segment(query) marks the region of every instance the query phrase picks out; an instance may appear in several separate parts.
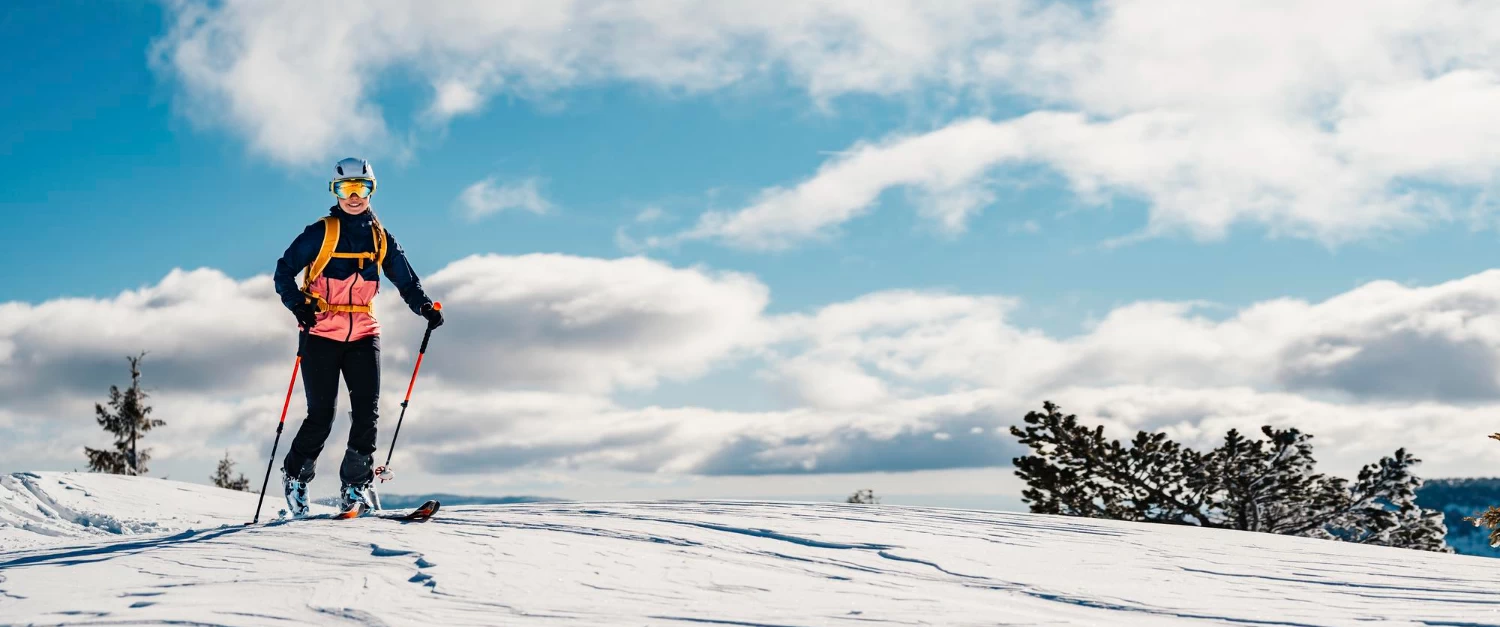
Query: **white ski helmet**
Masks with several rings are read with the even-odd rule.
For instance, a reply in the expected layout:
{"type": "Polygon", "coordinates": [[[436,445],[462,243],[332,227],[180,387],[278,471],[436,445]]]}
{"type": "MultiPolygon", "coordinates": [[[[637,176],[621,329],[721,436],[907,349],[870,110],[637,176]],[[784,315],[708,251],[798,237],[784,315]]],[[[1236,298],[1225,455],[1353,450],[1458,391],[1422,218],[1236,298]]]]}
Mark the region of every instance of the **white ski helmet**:
{"type": "Polygon", "coordinates": [[[368,161],[360,158],[349,157],[341,160],[335,165],[335,173],[331,182],[347,179],[356,178],[367,178],[373,180],[376,178],[372,168],[368,161]]]}
{"type": "Polygon", "coordinates": [[[348,193],[358,194],[367,198],[375,191],[376,181],[373,169],[367,161],[363,159],[350,157],[336,163],[334,176],[329,183],[329,191],[341,199],[348,193]],[[357,181],[360,183],[339,183],[342,181],[357,181]]]}

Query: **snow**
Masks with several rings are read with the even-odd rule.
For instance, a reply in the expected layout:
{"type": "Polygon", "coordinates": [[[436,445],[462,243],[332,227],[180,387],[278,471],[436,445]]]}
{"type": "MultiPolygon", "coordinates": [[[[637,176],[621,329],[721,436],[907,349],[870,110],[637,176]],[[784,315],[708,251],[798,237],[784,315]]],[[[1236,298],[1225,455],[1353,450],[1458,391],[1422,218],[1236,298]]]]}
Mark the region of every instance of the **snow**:
{"type": "Polygon", "coordinates": [[[103,538],[177,531],[248,521],[240,518],[245,495],[209,486],[150,478],[97,474],[63,473],[17,473],[0,477],[0,552],[78,539],[103,538]]]}
{"type": "MultiPolygon", "coordinates": [[[[27,473],[0,478],[0,624],[181,624],[208,625],[326,624],[407,625],[1010,625],[1500,625],[1500,562],[1489,559],[1262,534],[1015,513],[885,505],[740,501],[571,502],[447,507],[428,523],[400,523],[377,519],[280,521],[246,528],[257,496],[171,481],[70,473],[27,473]]],[[[263,520],[274,519],[280,499],[268,498],[263,520]]]]}

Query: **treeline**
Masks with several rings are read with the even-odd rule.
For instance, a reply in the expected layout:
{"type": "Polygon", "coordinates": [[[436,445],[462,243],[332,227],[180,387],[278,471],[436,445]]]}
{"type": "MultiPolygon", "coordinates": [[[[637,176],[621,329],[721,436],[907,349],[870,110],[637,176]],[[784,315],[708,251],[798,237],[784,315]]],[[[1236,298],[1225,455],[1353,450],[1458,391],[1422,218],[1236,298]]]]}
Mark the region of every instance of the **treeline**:
{"type": "Polygon", "coordinates": [[[1048,401],[1041,412],[1028,412],[1024,425],[1009,429],[1032,453],[1013,459],[1016,474],[1028,484],[1022,496],[1031,512],[1264,532],[1441,552],[1454,552],[1445,542],[1444,512],[1417,506],[1416,492],[1423,482],[1410,471],[1420,461],[1403,449],[1363,467],[1353,481],[1316,472],[1310,435],[1295,429],[1261,428],[1261,438],[1250,438],[1231,428],[1220,445],[1209,452],[1198,452],[1172,441],[1163,433],[1138,432],[1128,445],[1103,437],[1103,426],[1089,427],[1048,401]]]}

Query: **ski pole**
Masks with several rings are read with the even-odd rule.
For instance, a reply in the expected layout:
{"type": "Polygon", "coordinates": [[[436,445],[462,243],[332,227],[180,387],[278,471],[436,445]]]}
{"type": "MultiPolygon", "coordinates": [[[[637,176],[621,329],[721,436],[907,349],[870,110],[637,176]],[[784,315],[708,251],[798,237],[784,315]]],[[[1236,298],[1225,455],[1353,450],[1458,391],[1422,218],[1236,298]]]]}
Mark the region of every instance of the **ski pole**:
{"type": "MultiPolygon", "coordinates": [[[[374,470],[377,475],[382,483],[393,478],[393,474],[390,470],[390,464],[405,412],[408,406],[411,393],[434,327],[429,323],[424,335],[406,395],[401,405],[401,411],[388,453],[387,462],[374,470]]],[[[441,303],[434,303],[433,310],[442,311],[441,303]]]]}
{"type": "Polygon", "coordinates": [[[302,358],[303,350],[308,332],[307,328],[303,328],[299,336],[299,346],[293,371],[282,413],[277,429],[270,458],[254,518],[247,526],[256,524],[260,515],[265,493],[279,444],[279,440],[282,434],[289,405],[302,358]]]}

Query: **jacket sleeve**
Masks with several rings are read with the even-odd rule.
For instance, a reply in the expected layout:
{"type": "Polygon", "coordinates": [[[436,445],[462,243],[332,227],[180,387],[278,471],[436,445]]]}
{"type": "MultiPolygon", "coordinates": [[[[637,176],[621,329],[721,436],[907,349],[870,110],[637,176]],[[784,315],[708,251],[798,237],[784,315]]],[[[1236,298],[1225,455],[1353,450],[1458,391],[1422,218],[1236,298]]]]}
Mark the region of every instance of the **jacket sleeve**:
{"type": "Polygon", "coordinates": [[[396,287],[401,297],[414,313],[419,313],[423,306],[432,303],[431,299],[426,295],[419,278],[411,268],[403,250],[387,229],[386,233],[387,243],[387,250],[385,260],[382,269],[386,276],[396,287]]]}
{"type": "Polygon", "coordinates": [[[313,262],[322,246],[325,228],[321,220],[308,226],[301,234],[297,236],[278,261],[273,277],[274,286],[283,304],[289,309],[305,302],[305,298],[296,282],[296,275],[313,262]]]}

